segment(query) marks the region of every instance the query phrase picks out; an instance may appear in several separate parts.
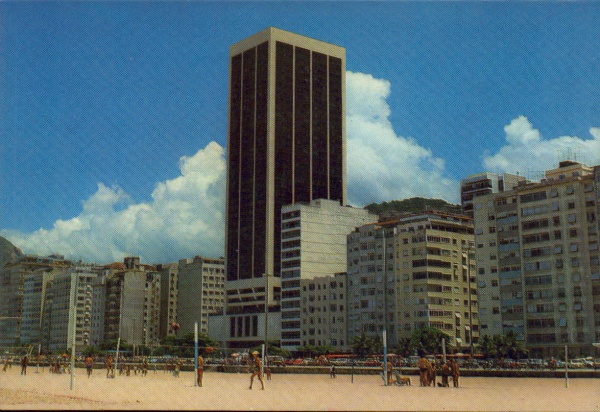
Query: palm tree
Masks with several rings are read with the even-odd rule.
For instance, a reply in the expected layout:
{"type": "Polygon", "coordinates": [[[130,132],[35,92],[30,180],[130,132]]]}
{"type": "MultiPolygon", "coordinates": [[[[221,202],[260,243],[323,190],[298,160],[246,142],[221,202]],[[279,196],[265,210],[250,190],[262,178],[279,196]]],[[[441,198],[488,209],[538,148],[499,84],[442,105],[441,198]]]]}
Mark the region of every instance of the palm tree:
{"type": "Polygon", "coordinates": [[[411,336],[411,341],[412,347],[420,353],[433,354],[440,353],[443,351],[442,346],[442,339],[445,339],[448,343],[450,336],[438,329],[430,327],[424,327],[414,331],[411,336]]]}
{"type": "Polygon", "coordinates": [[[354,353],[358,354],[359,356],[364,357],[374,352],[373,351],[374,342],[372,338],[368,336],[367,337],[364,332],[360,336],[356,336],[353,341],[353,349],[354,353]]]}

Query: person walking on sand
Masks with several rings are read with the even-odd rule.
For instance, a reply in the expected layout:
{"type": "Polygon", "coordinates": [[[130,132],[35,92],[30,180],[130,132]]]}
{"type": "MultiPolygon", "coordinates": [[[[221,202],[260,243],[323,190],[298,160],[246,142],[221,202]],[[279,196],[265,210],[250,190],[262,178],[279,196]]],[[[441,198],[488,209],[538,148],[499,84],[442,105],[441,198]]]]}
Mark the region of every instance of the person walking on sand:
{"type": "Polygon", "coordinates": [[[109,378],[114,378],[114,373],[113,356],[111,355],[109,355],[106,360],[106,367],[107,373],[106,377],[109,378]]]}
{"type": "Polygon", "coordinates": [[[437,368],[435,359],[430,362],[430,367],[428,373],[429,386],[437,387],[436,386],[437,368]]]}
{"type": "Polygon", "coordinates": [[[261,389],[264,390],[264,383],[261,368],[262,370],[262,363],[258,355],[258,351],[254,351],[252,354],[251,365],[251,372],[252,372],[250,380],[250,384],[249,389],[252,389],[254,377],[257,376],[261,384],[261,389]]]}
{"type": "Polygon", "coordinates": [[[26,354],[22,359],[21,362],[21,375],[26,375],[27,368],[28,364],[28,358],[26,354]]]}
{"type": "Polygon", "coordinates": [[[460,368],[456,360],[452,360],[451,371],[453,383],[453,387],[458,388],[459,386],[460,368]]]}
{"type": "Polygon", "coordinates": [[[205,363],[203,358],[201,354],[199,354],[198,359],[198,367],[197,372],[198,386],[201,387],[203,386],[203,375],[205,363]]]}
{"type": "Polygon", "coordinates": [[[417,366],[419,370],[420,374],[420,386],[429,386],[428,373],[429,375],[430,364],[428,360],[426,359],[424,354],[423,354],[417,363],[417,366]]]}
{"type": "Polygon", "coordinates": [[[87,372],[87,376],[88,378],[91,376],[93,367],[93,363],[94,361],[92,356],[90,355],[88,355],[85,359],[85,363],[87,372]]]}
{"type": "Polygon", "coordinates": [[[141,372],[142,376],[146,376],[148,371],[148,361],[146,357],[144,357],[142,363],[142,370],[141,372]]]}
{"type": "Polygon", "coordinates": [[[335,365],[331,365],[330,370],[330,378],[336,378],[336,369],[335,365]]]}
{"type": "Polygon", "coordinates": [[[447,362],[443,362],[441,366],[442,383],[442,387],[449,387],[449,381],[450,369],[447,362]]]}

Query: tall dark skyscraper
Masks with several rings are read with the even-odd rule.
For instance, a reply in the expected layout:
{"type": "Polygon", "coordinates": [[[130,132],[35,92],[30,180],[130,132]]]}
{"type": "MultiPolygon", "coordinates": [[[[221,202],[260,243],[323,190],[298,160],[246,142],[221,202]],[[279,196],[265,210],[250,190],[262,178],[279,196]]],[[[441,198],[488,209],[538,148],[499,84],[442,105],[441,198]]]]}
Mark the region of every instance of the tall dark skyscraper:
{"type": "MultiPolygon", "coordinates": [[[[230,52],[230,88],[226,244],[226,274],[228,295],[227,314],[258,313],[264,311],[265,297],[272,306],[277,304],[280,292],[281,254],[281,209],[283,205],[320,199],[331,199],[346,205],[346,177],[345,82],[346,58],[345,48],[271,27],[232,46],[230,52]]],[[[254,331],[250,319],[250,335],[254,331]]]]}

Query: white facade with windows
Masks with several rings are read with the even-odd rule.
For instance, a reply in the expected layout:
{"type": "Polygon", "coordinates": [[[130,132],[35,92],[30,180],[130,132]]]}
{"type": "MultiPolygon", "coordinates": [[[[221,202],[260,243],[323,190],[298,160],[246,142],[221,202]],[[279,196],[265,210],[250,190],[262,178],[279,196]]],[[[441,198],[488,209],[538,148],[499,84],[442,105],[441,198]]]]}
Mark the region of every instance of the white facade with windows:
{"type": "Polygon", "coordinates": [[[524,340],[534,357],[555,356],[563,352],[566,343],[572,356],[595,354],[592,344],[600,339],[600,298],[600,254],[598,250],[598,170],[576,162],[565,161],[557,168],[546,172],[544,179],[536,183],[524,182],[511,191],[477,198],[474,203],[477,251],[477,260],[483,264],[484,272],[479,274],[481,282],[480,291],[482,334],[495,335],[511,330],[524,340]],[[497,256],[497,265],[491,260],[490,256],[497,256]]]}
{"type": "MultiPolygon", "coordinates": [[[[333,277],[338,273],[345,273],[347,265],[347,235],[357,227],[377,220],[379,216],[371,214],[367,210],[340,205],[338,201],[319,199],[306,204],[302,203],[287,205],[282,208],[281,265],[282,288],[281,293],[281,344],[285,349],[294,350],[306,341],[327,341],[314,336],[308,338],[302,334],[301,324],[304,324],[304,309],[302,282],[316,278],[333,277]]],[[[342,340],[338,338],[334,338],[340,345],[342,340]]]]}

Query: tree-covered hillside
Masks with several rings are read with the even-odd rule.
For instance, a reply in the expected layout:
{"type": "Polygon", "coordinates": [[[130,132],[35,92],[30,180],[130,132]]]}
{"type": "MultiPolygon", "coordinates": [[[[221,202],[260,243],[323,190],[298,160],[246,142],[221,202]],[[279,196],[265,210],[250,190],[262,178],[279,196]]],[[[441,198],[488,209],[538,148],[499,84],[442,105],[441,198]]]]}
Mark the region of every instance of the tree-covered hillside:
{"type": "Polygon", "coordinates": [[[364,208],[371,212],[379,215],[383,218],[387,216],[391,217],[400,213],[422,212],[428,210],[442,211],[451,213],[462,214],[461,206],[449,203],[442,199],[430,199],[417,197],[401,200],[393,200],[389,202],[375,203],[371,203],[364,208]]]}

